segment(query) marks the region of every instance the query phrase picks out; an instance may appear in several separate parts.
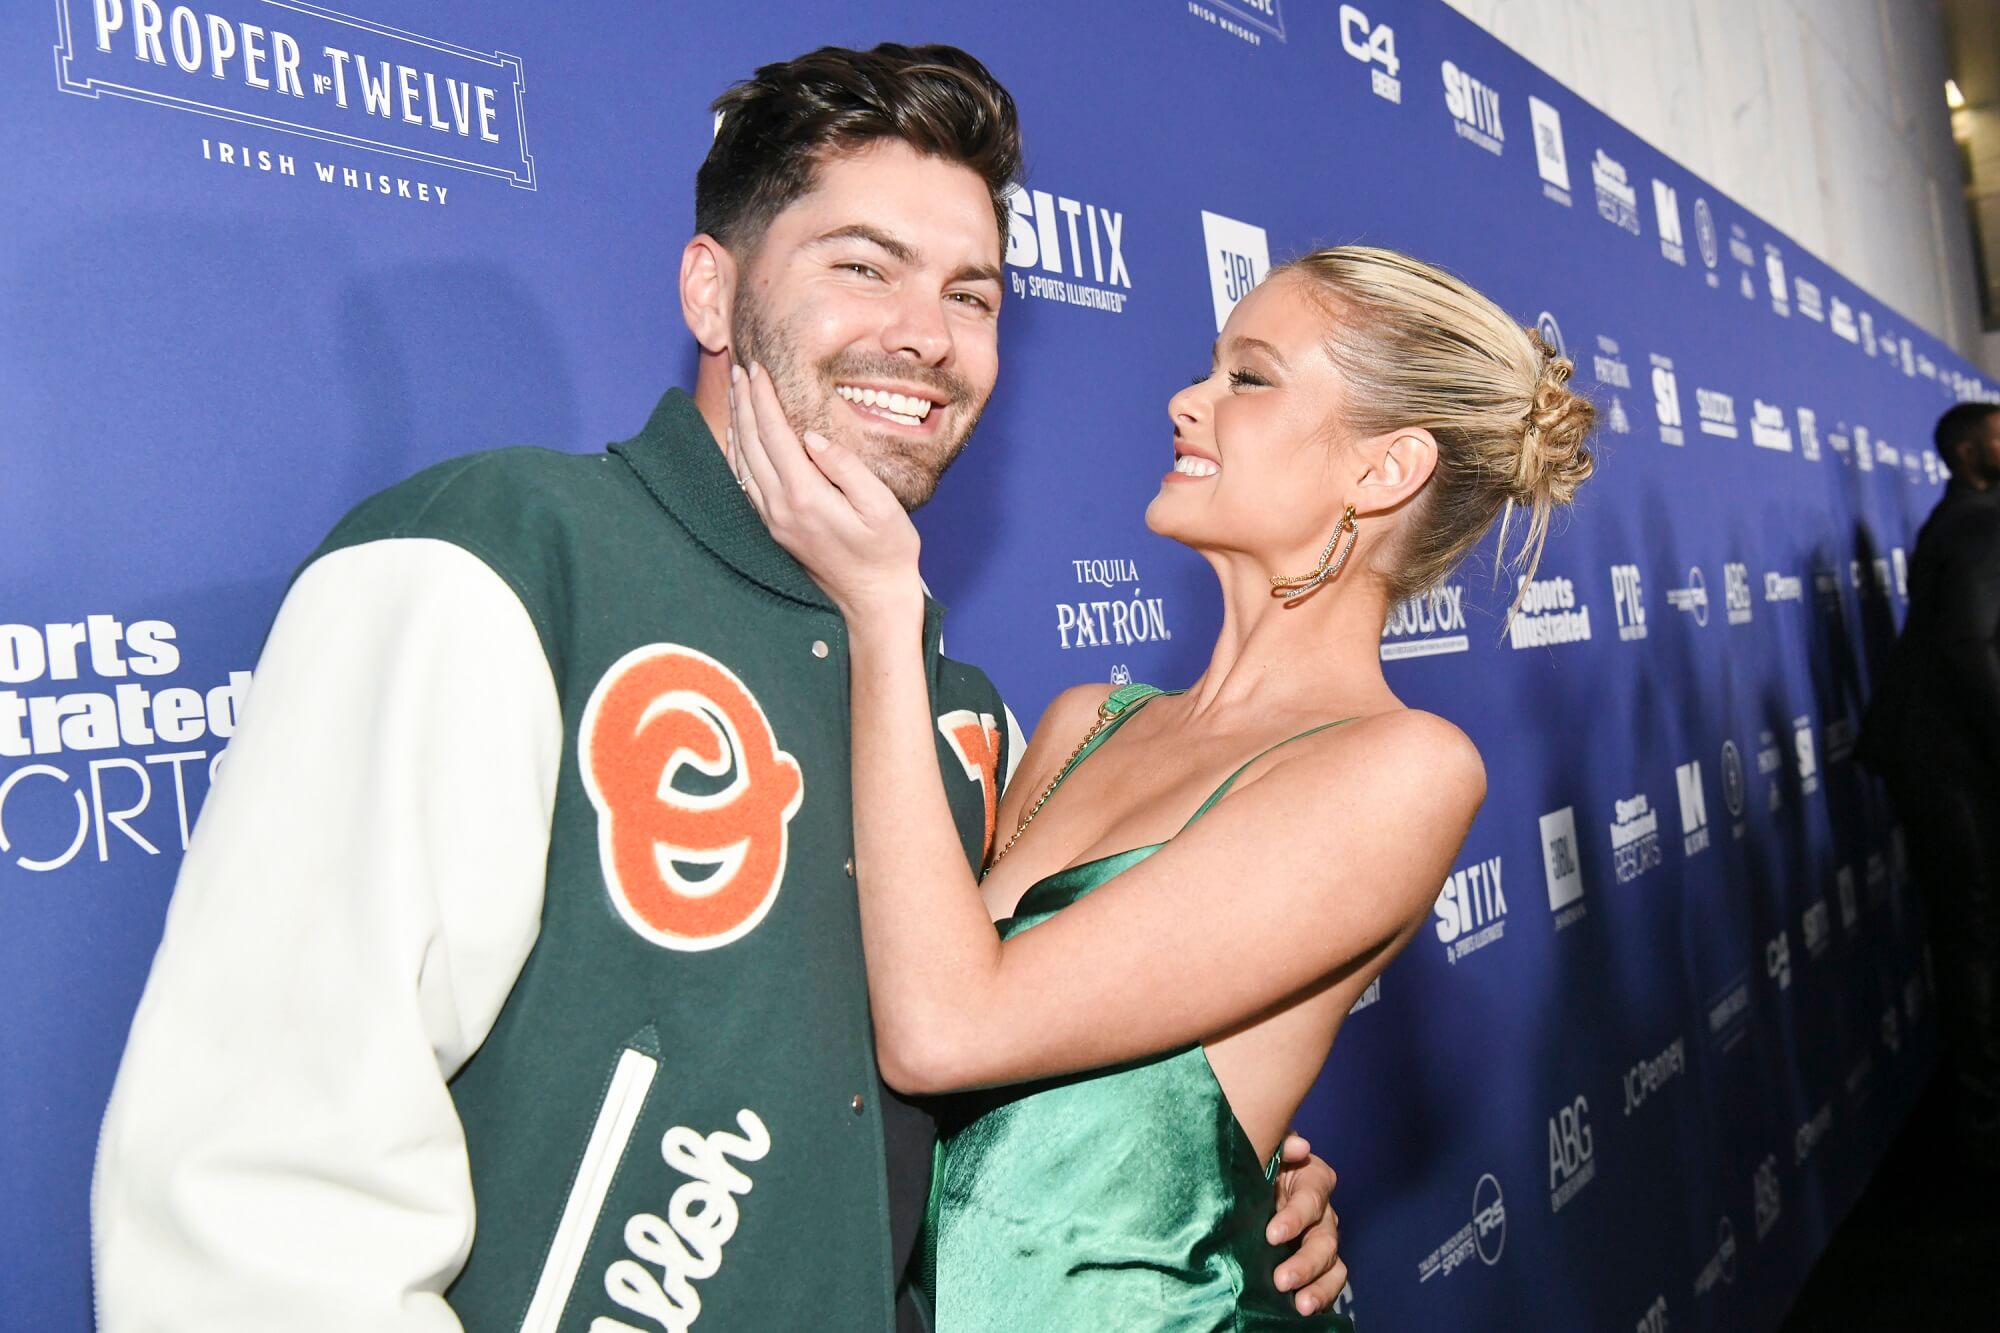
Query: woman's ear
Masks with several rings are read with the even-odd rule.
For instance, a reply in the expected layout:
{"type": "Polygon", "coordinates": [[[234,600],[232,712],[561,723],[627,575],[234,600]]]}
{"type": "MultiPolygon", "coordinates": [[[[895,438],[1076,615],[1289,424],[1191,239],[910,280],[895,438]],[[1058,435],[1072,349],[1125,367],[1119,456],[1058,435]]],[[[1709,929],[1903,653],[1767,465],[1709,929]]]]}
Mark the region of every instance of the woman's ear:
{"type": "Polygon", "coordinates": [[[1380,513],[1393,509],[1419,491],[1435,469],[1437,458],[1437,444],[1430,432],[1422,428],[1404,428],[1369,442],[1365,452],[1376,461],[1359,480],[1358,513],[1380,513]]]}
{"type": "Polygon", "coordinates": [[[684,321],[704,352],[721,353],[733,344],[732,314],[739,275],[736,259],[720,242],[706,234],[697,234],[684,248],[679,278],[679,291],[684,321]]]}

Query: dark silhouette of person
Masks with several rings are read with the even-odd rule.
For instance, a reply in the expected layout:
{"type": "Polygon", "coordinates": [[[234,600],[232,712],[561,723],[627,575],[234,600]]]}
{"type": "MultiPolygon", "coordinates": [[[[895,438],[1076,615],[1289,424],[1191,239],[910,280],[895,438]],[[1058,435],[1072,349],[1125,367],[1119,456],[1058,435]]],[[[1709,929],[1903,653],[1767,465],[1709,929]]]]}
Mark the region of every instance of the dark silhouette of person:
{"type": "Polygon", "coordinates": [[[1951,476],[1945,494],[1918,532],[1909,570],[1909,610],[1895,653],[1864,717],[1860,759],[1884,778],[1905,832],[1909,859],[1926,902],[1942,1033],[1955,1084],[1959,1129],[1968,1164],[1981,1171],[2000,1172],[2000,403],[1963,403],[1945,412],[1933,436],[1951,476]]]}

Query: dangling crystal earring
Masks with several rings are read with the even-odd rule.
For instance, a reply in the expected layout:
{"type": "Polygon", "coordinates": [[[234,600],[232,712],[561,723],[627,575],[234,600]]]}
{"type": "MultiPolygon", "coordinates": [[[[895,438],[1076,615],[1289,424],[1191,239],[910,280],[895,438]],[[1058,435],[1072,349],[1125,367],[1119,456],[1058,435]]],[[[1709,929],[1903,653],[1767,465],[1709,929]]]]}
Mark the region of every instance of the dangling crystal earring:
{"type": "Polygon", "coordinates": [[[1355,507],[1350,504],[1322,552],[1319,566],[1309,574],[1297,576],[1271,576],[1272,596],[1284,599],[1288,608],[1340,572],[1358,540],[1355,507]],[[1343,532],[1347,534],[1347,541],[1336,559],[1334,552],[1343,532]]]}

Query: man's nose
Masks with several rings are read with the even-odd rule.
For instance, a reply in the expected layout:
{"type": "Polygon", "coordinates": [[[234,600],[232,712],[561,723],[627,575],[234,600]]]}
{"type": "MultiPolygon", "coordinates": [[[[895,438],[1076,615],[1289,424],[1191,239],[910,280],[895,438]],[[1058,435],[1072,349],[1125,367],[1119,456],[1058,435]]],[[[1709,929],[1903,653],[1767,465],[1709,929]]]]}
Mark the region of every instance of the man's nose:
{"type": "Polygon", "coordinates": [[[906,292],[897,299],[892,319],[883,332],[884,349],[896,355],[907,355],[927,366],[941,365],[948,360],[953,348],[952,334],[938,299],[915,292],[906,292]]]}

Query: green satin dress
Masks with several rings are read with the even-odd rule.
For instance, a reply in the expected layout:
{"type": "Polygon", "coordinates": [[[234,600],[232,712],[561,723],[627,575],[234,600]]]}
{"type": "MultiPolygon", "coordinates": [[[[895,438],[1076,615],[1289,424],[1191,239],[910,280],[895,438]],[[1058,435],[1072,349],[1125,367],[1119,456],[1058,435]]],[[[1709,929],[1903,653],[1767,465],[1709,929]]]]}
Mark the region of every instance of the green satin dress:
{"type": "MultiPolygon", "coordinates": [[[[1021,1333],[1306,1330],[1353,1330],[1345,1315],[1300,1316],[1274,1284],[1273,1273],[1293,1247],[1266,1244],[1277,1162],[1261,1160],[1232,1112],[1201,1045],[1109,1069],[935,1099],[941,1137],[934,1162],[921,1277],[938,1333],[1021,1333]]],[[[1003,939],[1035,926],[1166,845],[1156,843],[1065,868],[1031,886],[999,929],[1003,939]]],[[[1158,689],[1132,685],[1112,695],[1112,721],[1070,762],[1057,783],[1158,689]]],[[[1226,793],[1248,763],[1221,785],[1188,822],[1192,825],[1226,793]]]]}

